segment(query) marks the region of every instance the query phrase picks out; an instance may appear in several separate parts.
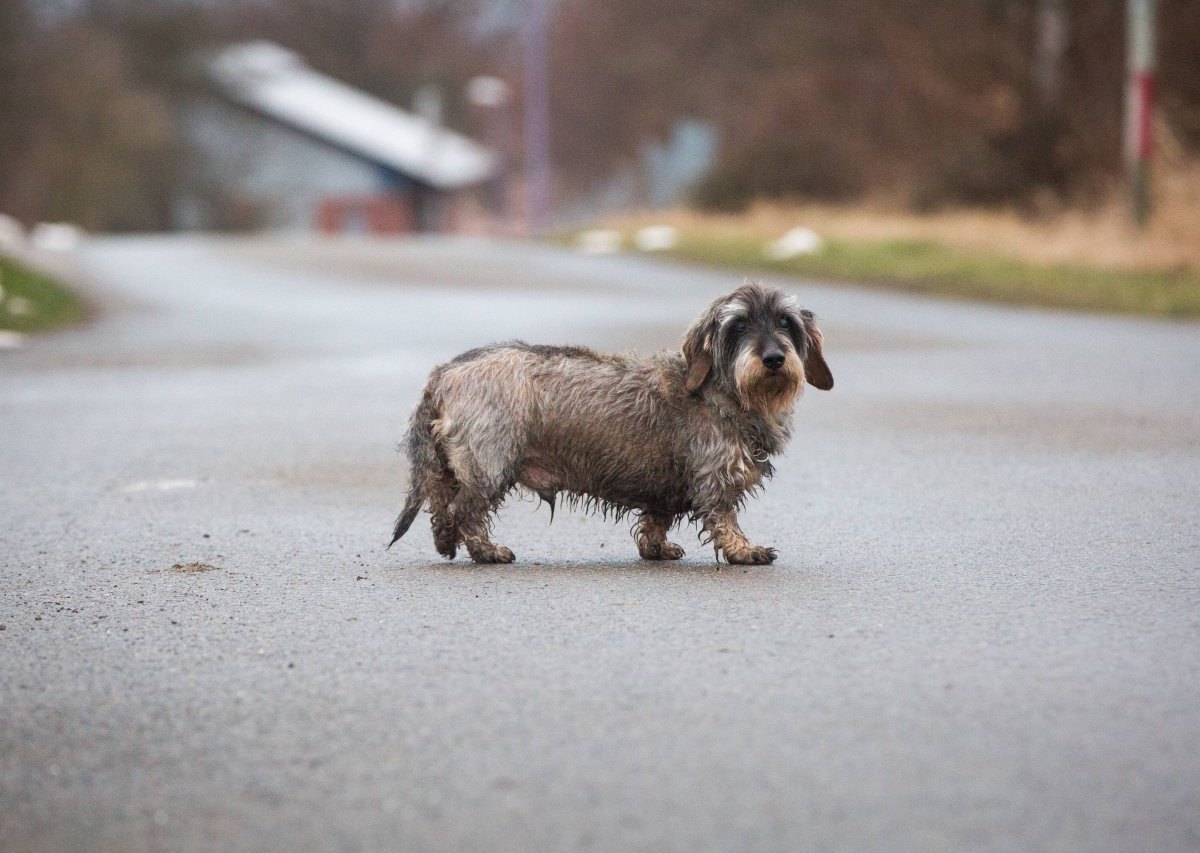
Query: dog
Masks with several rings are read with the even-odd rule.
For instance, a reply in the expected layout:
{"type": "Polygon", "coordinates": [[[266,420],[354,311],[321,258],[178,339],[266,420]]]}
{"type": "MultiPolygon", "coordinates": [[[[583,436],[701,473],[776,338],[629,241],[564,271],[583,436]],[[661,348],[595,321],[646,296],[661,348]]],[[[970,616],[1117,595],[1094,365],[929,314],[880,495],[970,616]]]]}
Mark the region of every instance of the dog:
{"type": "Polygon", "coordinates": [[[672,561],[685,555],[681,546],[667,540],[669,530],[685,517],[702,524],[702,541],[713,546],[715,556],[736,564],[769,564],[777,558],[775,549],[751,544],[738,524],[737,512],[774,472],[771,461],[788,443],[793,408],[806,383],[827,391],[835,382],[823,354],[823,340],[813,315],[780,290],[749,282],[713,302],[686,331],[681,350],[646,357],[602,354],[583,347],[530,345],[516,340],[471,350],[434,369],[412,414],[406,440],[412,484],[388,548],[406,533],[425,503],[429,505],[436,551],[452,560],[461,544],[477,563],[510,563],[514,552],[490,540],[491,521],[507,493],[518,485],[534,493],[554,510],[556,498],[619,518],[637,512],[633,533],[641,558],[672,561]]]}

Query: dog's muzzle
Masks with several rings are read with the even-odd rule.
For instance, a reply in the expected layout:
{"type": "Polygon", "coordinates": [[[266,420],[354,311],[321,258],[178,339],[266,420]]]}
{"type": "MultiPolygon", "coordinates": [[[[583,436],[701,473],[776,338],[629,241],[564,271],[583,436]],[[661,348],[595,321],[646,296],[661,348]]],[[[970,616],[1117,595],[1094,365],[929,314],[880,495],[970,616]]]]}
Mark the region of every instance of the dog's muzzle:
{"type": "Polygon", "coordinates": [[[786,356],[781,350],[775,349],[763,353],[761,357],[762,362],[769,370],[774,371],[778,370],[785,364],[786,356]]]}

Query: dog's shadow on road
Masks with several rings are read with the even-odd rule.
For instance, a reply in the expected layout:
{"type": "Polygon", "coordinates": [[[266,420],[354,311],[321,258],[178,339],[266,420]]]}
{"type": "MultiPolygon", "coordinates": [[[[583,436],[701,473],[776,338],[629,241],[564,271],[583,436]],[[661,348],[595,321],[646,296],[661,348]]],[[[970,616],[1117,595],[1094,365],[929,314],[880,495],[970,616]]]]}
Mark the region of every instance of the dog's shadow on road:
{"type": "Polygon", "coordinates": [[[477,576],[482,579],[556,576],[581,578],[592,577],[652,576],[665,577],[711,577],[733,580],[777,575],[780,571],[797,571],[778,562],[766,565],[732,565],[699,558],[691,560],[685,559],[677,561],[620,560],[604,561],[591,560],[529,561],[518,561],[506,564],[478,564],[468,560],[411,562],[376,568],[376,571],[391,575],[400,575],[411,572],[477,576]]]}

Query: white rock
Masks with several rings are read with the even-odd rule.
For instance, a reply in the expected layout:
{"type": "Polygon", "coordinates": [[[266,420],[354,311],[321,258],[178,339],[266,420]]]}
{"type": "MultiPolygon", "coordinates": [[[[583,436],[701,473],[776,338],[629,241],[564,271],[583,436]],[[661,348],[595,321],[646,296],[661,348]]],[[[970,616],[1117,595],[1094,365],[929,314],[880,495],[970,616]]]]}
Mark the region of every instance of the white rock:
{"type": "Polygon", "coordinates": [[[83,229],[76,225],[68,223],[40,223],[33,228],[30,234],[30,242],[38,249],[54,252],[67,252],[76,248],[82,240],[84,233],[83,229]]]}
{"type": "Polygon", "coordinates": [[[620,251],[622,240],[621,235],[618,231],[607,229],[592,229],[579,234],[576,241],[577,249],[586,254],[612,254],[620,251]]]}
{"type": "Polygon", "coordinates": [[[27,298],[16,296],[12,296],[4,303],[3,307],[5,311],[14,316],[28,316],[33,315],[35,306],[33,302],[27,298]]]}
{"type": "Polygon", "coordinates": [[[821,251],[824,245],[822,238],[814,230],[804,227],[797,227],[790,230],[777,240],[769,244],[766,249],[767,258],[773,260],[784,260],[798,256],[815,254],[821,251]]]}
{"type": "Polygon", "coordinates": [[[14,250],[20,249],[24,245],[25,239],[25,231],[19,221],[12,217],[0,213],[0,249],[8,248],[14,250]]]}
{"type": "Polygon", "coordinates": [[[637,248],[642,251],[663,251],[672,249],[677,245],[679,234],[678,229],[672,226],[664,225],[655,225],[641,228],[635,233],[634,242],[637,248]]]}
{"type": "Polygon", "coordinates": [[[126,493],[133,493],[149,491],[172,491],[197,487],[197,481],[189,479],[167,479],[155,481],[138,481],[125,486],[121,490],[126,493]]]}
{"type": "Polygon", "coordinates": [[[26,338],[24,334],[18,332],[5,330],[0,330],[0,350],[12,350],[19,349],[24,346],[26,338]]]}

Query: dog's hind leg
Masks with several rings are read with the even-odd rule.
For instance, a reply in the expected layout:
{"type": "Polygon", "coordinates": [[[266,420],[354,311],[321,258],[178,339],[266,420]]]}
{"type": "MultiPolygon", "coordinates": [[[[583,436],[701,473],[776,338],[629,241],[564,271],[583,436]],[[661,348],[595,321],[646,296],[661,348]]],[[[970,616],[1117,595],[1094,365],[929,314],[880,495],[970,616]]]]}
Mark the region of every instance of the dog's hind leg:
{"type": "Polygon", "coordinates": [[[508,563],[514,561],[514,554],[510,549],[492,542],[490,536],[492,518],[514,481],[510,465],[497,464],[494,458],[490,466],[484,465],[464,447],[448,447],[448,458],[457,482],[457,490],[448,506],[447,516],[457,539],[466,547],[473,560],[480,563],[508,563]]]}
{"type": "Polygon", "coordinates": [[[512,551],[489,540],[492,516],[517,480],[529,433],[525,420],[533,400],[529,382],[512,353],[497,353],[490,357],[465,364],[447,371],[444,392],[446,402],[439,430],[440,445],[448,468],[453,472],[458,488],[449,505],[448,514],[457,530],[457,537],[477,563],[509,563],[515,558],[512,551]]]}
{"type": "Polygon", "coordinates": [[[667,541],[667,534],[675,518],[669,514],[641,511],[635,533],[635,539],[641,558],[649,560],[679,560],[684,554],[684,549],[677,544],[667,541]]]}
{"type": "Polygon", "coordinates": [[[444,466],[442,472],[437,476],[428,478],[426,492],[432,518],[431,522],[435,547],[439,554],[449,559],[454,559],[460,539],[460,531],[450,508],[459,490],[459,484],[451,470],[444,466]]]}
{"type": "Polygon", "coordinates": [[[513,552],[506,547],[492,542],[490,538],[491,518],[503,497],[503,493],[492,496],[470,492],[463,488],[450,507],[460,538],[474,561],[480,563],[511,563],[515,558],[513,552]]]}

